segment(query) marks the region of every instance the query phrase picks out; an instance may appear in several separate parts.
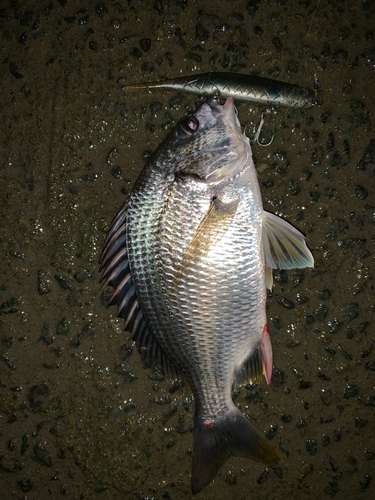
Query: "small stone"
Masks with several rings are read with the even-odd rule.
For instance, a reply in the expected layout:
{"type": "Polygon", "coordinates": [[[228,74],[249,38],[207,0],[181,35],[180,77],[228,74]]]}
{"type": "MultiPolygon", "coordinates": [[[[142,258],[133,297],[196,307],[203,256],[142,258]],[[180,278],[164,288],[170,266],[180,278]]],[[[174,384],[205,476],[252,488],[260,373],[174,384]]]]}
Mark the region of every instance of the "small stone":
{"type": "Polygon", "coordinates": [[[47,346],[51,345],[54,341],[55,340],[52,334],[51,328],[46,326],[42,328],[42,331],[39,340],[40,340],[47,346]]]}
{"type": "Polygon", "coordinates": [[[287,66],[287,71],[290,73],[298,73],[298,71],[299,67],[297,62],[293,60],[289,60],[287,66]]]}
{"type": "Polygon", "coordinates": [[[80,272],[77,272],[74,276],[74,278],[78,283],[82,283],[86,280],[88,276],[86,272],[84,271],[80,272]]]}
{"type": "Polygon", "coordinates": [[[329,389],[327,390],[323,390],[321,397],[323,404],[328,405],[331,403],[332,393],[333,392],[329,389]]]}
{"type": "Polygon", "coordinates": [[[138,59],[138,60],[142,58],[142,54],[141,50],[136,47],[133,47],[130,51],[129,55],[136,59],[138,59]]]}
{"type": "Polygon", "coordinates": [[[328,136],[328,139],[326,143],[326,151],[329,152],[333,151],[335,147],[335,143],[334,136],[332,132],[330,132],[328,136]]]}
{"type": "Polygon", "coordinates": [[[14,343],[15,339],[14,337],[4,337],[2,340],[2,345],[3,345],[5,349],[9,349],[12,345],[14,343]]]}
{"type": "Polygon", "coordinates": [[[63,335],[67,336],[69,333],[69,325],[65,318],[66,317],[62,318],[60,322],[58,323],[56,331],[58,335],[63,335]]]}
{"type": "Polygon", "coordinates": [[[327,435],[323,435],[322,438],[322,445],[323,447],[327,447],[330,443],[330,437],[327,435]]]}
{"type": "Polygon", "coordinates": [[[283,476],[283,472],[282,468],[276,465],[272,465],[270,466],[273,471],[277,477],[282,478],[283,476]]]}
{"type": "Polygon", "coordinates": [[[328,307],[322,304],[321,303],[315,311],[315,317],[316,317],[318,321],[319,321],[323,322],[328,313],[328,307]]]}
{"type": "Polygon", "coordinates": [[[63,290],[68,290],[72,291],[74,289],[73,287],[67,278],[62,276],[56,275],[54,277],[60,286],[63,290]]]}
{"type": "Polygon", "coordinates": [[[171,400],[169,396],[167,395],[165,396],[155,397],[151,399],[151,402],[153,402],[159,405],[163,405],[170,404],[171,400]]]}
{"type": "Polygon", "coordinates": [[[97,52],[99,49],[99,45],[97,41],[93,40],[89,42],[89,46],[90,50],[94,50],[92,51],[97,52]]]}
{"type": "Polygon", "coordinates": [[[293,283],[293,287],[296,287],[300,285],[303,281],[305,276],[303,271],[298,271],[294,273],[292,277],[293,283]]]}
{"type": "Polygon", "coordinates": [[[17,482],[23,492],[27,492],[31,490],[33,486],[32,480],[29,478],[24,478],[17,482]]]}
{"type": "Polygon", "coordinates": [[[94,322],[90,321],[82,328],[82,329],[72,340],[69,345],[74,348],[78,348],[81,343],[81,341],[88,337],[95,338],[95,326],[94,322]]]}
{"type": "Polygon", "coordinates": [[[299,385],[299,389],[307,389],[312,387],[312,383],[308,381],[300,380],[299,385]]]}
{"type": "Polygon", "coordinates": [[[347,459],[347,465],[346,469],[349,474],[352,474],[357,471],[357,461],[355,457],[353,456],[349,456],[347,459]]]}
{"type": "Polygon", "coordinates": [[[359,304],[357,303],[351,303],[344,308],[343,312],[345,321],[349,322],[355,319],[359,316],[359,304]]]}
{"type": "Polygon", "coordinates": [[[370,474],[365,474],[363,483],[360,480],[359,485],[360,483],[360,488],[363,492],[364,491],[369,488],[369,487],[372,477],[370,474]]]}
{"type": "Polygon", "coordinates": [[[257,480],[258,485],[259,484],[262,484],[267,478],[268,475],[270,471],[267,469],[265,469],[257,480]]]}
{"type": "Polygon", "coordinates": [[[315,440],[311,439],[310,439],[306,441],[306,448],[307,452],[313,455],[317,452],[317,444],[315,440]]]}
{"type": "Polygon", "coordinates": [[[144,38],[139,41],[139,45],[141,49],[142,52],[147,52],[150,50],[151,44],[151,39],[149,38],[144,38]]]}
{"type": "Polygon", "coordinates": [[[328,321],[328,324],[330,333],[336,333],[340,330],[343,325],[343,323],[339,321],[339,319],[338,318],[334,318],[333,320],[328,321]]]}
{"type": "Polygon", "coordinates": [[[17,415],[15,414],[11,414],[8,419],[7,422],[9,424],[11,424],[17,421],[17,415]]]}
{"type": "Polygon", "coordinates": [[[119,153],[119,152],[116,148],[112,148],[109,152],[106,158],[106,162],[108,166],[114,166],[114,161],[118,158],[116,158],[119,153]]]}
{"type": "Polygon", "coordinates": [[[195,38],[200,41],[204,41],[208,40],[209,36],[209,32],[201,23],[197,23],[195,31],[195,38]]]}
{"type": "Polygon", "coordinates": [[[305,420],[301,417],[299,417],[298,421],[297,419],[296,427],[298,428],[302,428],[307,426],[308,425],[306,421],[307,420],[305,420]]]}
{"type": "Polygon", "coordinates": [[[203,60],[201,55],[200,55],[192,51],[188,53],[189,58],[194,61],[198,63],[202,63],[203,60]]]}
{"type": "Polygon", "coordinates": [[[120,348],[120,358],[123,362],[128,360],[132,354],[133,350],[133,347],[125,344],[120,348]]]}
{"type": "Polygon", "coordinates": [[[116,18],[111,20],[111,24],[112,28],[117,29],[119,29],[121,26],[121,21],[118,19],[116,18]]]}
{"type": "Polygon", "coordinates": [[[151,150],[145,150],[143,154],[143,159],[146,163],[149,160],[152,155],[153,151],[151,150]]]}
{"type": "Polygon", "coordinates": [[[357,169],[364,170],[366,170],[367,166],[367,165],[371,164],[371,165],[375,164],[375,139],[371,139],[367,147],[366,148],[361,160],[360,161],[357,167],[357,169]]]}
{"type": "Polygon", "coordinates": [[[322,147],[316,147],[313,151],[312,153],[311,160],[312,165],[316,166],[320,166],[321,165],[324,154],[324,151],[322,147]]]}
{"type": "Polygon", "coordinates": [[[17,312],[19,309],[19,304],[18,300],[14,297],[12,297],[0,305],[0,314],[8,314],[17,312]]]}
{"type": "Polygon", "coordinates": [[[341,438],[342,434],[341,429],[335,429],[333,433],[333,439],[338,442],[342,439],[341,438]]]}
{"type": "Polygon", "coordinates": [[[51,292],[52,288],[51,287],[52,282],[50,279],[50,273],[39,270],[38,273],[38,291],[40,295],[43,295],[51,292]]]}
{"type": "Polygon", "coordinates": [[[355,189],[355,194],[359,199],[364,200],[366,199],[368,195],[368,191],[363,187],[361,186],[357,186],[355,189]]]}
{"type": "Polygon", "coordinates": [[[292,179],[287,187],[287,191],[289,195],[295,196],[299,194],[301,190],[301,189],[297,181],[298,180],[292,179]]]}
{"type": "Polygon", "coordinates": [[[329,289],[326,289],[319,293],[319,296],[321,300],[326,300],[331,297],[332,293],[329,289]]]}
{"type": "Polygon", "coordinates": [[[118,375],[122,376],[125,383],[130,383],[136,380],[137,378],[137,376],[131,372],[130,372],[125,369],[120,365],[116,365],[118,366],[115,366],[113,371],[118,375]]]}
{"type": "Polygon", "coordinates": [[[178,419],[178,421],[175,429],[177,433],[182,433],[180,434],[187,432],[185,421],[185,414],[182,414],[178,419]]]}
{"type": "Polygon", "coordinates": [[[357,429],[361,429],[365,427],[366,427],[367,423],[367,419],[358,417],[356,417],[355,422],[355,426],[357,429]]]}
{"type": "Polygon", "coordinates": [[[287,309],[293,309],[294,307],[294,303],[290,300],[284,297],[283,297],[276,295],[276,299],[278,303],[287,309]]]}
{"type": "Polygon", "coordinates": [[[162,107],[162,103],[156,101],[150,104],[150,108],[152,115],[156,117],[161,110],[163,106],[162,107]]]}
{"type": "Polygon", "coordinates": [[[53,465],[50,455],[46,449],[43,443],[39,442],[34,445],[33,449],[36,460],[45,465],[49,467],[53,465]]]}
{"type": "Polygon", "coordinates": [[[324,489],[324,492],[332,497],[334,497],[337,493],[339,490],[338,484],[337,481],[330,481],[328,487],[327,485],[324,489]]]}
{"type": "Polygon", "coordinates": [[[28,434],[26,434],[22,437],[21,450],[21,455],[25,455],[24,454],[29,446],[28,438],[29,438],[28,434]]]}
{"type": "Polygon", "coordinates": [[[273,277],[274,281],[280,284],[284,284],[288,283],[288,275],[287,271],[283,270],[280,270],[276,269],[273,274],[273,277]]]}
{"type": "Polygon", "coordinates": [[[116,179],[121,179],[122,173],[122,171],[120,167],[113,167],[110,172],[112,176],[116,179]]]}
{"type": "Polygon", "coordinates": [[[103,2],[99,2],[96,8],[96,12],[100,19],[103,19],[106,14],[108,13],[108,9],[103,2]]]}
{"type": "Polygon", "coordinates": [[[283,423],[287,423],[291,422],[292,418],[293,417],[289,414],[285,414],[283,413],[280,418],[283,423]]]}
{"type": "Polygon", "coordinates": [[[270,440],[274,438],[276,433],[278,429],[278,427],[276,424],[275,426],[271,426],[271,428],[266,432],[265,433],[266,438],[270,440]]]}
{"type": "Polygon", "coordinates": [[[229,471],[228,470],[227,477],[226,475],[225,481],[231,486],[235,485],[237,483],[237,479],[235,474],[233,472],[229,471]]]}
{"type": "Polygon", "coordinates": [[[309,298],[305,295],[302,293],[297,293],[297,303],[299,304],[303,304],[308,302],[309,300],[309,298]]]}
{"type": "Polygon", "coordinates": [[[332,457],[330,456],[328,456],[328,460],[331,467],[334,472],[336,472],[338,469],[337,461],[332,457]]]}
{"type": "Polygon", "coordinates": [[[31,407],[31,408],[34,413],[41,412],[45,410],[47,406],[49,393],[49,389],[47,385],[42,383],[42,384],[31,387],[28,391],[27,398],[31,407]]]}
{"type": "Polygon", "coordinates": [[[310,191],[310,196],[312,204],[313,203],[317,203],[320,197],[320,193],[317,191],[310,191]]]}

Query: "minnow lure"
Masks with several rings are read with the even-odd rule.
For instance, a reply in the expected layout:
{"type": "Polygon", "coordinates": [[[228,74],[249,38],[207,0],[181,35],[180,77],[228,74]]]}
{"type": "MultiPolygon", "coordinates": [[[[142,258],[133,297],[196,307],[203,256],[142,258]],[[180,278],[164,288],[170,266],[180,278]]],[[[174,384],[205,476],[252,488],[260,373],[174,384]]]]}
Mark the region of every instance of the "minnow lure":
{"type": "Polygon", "coordinates": [[[127,85],[121,88],[126,92],[137,91],[175,91],[189,93],[202,96],[212,96],[224,98],[231,97],[238,101],[244,101],[271,106],[282,106],[302,108],[309,108],[323,103],[323,94],[318,80],[315,75],[314,90],[296,85],[251,75],[217,72],[206,73],[156,82],[127,85]]]}

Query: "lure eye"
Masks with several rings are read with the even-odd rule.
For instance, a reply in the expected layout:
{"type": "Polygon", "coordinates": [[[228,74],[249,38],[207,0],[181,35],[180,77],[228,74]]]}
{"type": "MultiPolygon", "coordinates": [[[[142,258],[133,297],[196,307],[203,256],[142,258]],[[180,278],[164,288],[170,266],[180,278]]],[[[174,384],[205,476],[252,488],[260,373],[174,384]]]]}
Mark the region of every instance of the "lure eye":
{"type": "Polygon", "coordinates": [[[186,137],[194,135],[198,130],[199,128],[199,122],[196,118],[192,116],[189,116],[182,119],[179,124],[178,131],[178,135],[181,137],[186,137]]]}

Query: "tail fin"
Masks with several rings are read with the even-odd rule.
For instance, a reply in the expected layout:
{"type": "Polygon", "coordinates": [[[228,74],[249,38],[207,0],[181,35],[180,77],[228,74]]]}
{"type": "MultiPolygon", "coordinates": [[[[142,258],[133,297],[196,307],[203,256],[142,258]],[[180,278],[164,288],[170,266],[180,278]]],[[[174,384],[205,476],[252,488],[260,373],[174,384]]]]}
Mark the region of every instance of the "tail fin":
{"type": "Polygon", "coordinates": [[[239,456],[249,458],[255,461],[271,465],[276,463],[281,459],[281,455],[278,449],[265,438],[235,406],[228,414],[224,420],[217,421],[211,424],[203,424],[196,416],[194,426],[195,433],[194,442],[194,455],[193,459],[191,483],[192,493],[195,494],[204,489],[212,480],[216,475],[219,469],[231,455],[239,456]]]}

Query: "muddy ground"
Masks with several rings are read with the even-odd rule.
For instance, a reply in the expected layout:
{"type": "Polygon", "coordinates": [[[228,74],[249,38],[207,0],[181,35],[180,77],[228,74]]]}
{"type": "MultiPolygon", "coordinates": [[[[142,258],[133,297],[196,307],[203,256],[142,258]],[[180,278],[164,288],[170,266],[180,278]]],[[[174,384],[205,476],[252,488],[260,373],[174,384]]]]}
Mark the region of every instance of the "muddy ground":
{"type": "MultiPolygon", "coordinates": [[[[209,1],[175,0],[104,2],[70,0],[14,1],[0,2],[1,96],[0,153],[0,499],[190,499],[194,404],[189,389],[144,365],[114,308],[107,309],[108,291],[100,293],[98,260],[109,223],[124,201],[147,158],[179,119],[198,104],[200,98],[178,94],[124,94],[122,85],[213,71],[249,73],[311,87],[316,72],[324,91],[324,104],[305,110],[280,108],[267,115],[262,141],[276,134],[269,147],[253,146],[265,208],[286,218],[304,233],[315,258],[315,269],[276,273],[274,289],[268,300],[268,317],[274,353],[273,384],[242,387],[234,402],[281,450],[282,462],[270,468],[241,458],[230,458],[214,481],[196,499],[303,500],[329,498],[357,500],[372,499],[375,477],[375,394],[374,307],[375,139],[374,135],[375,1],[209,1]]],[[[252,136],[264,107],[240,103],[239,118],[252,136]]]]}

